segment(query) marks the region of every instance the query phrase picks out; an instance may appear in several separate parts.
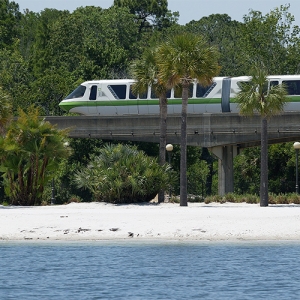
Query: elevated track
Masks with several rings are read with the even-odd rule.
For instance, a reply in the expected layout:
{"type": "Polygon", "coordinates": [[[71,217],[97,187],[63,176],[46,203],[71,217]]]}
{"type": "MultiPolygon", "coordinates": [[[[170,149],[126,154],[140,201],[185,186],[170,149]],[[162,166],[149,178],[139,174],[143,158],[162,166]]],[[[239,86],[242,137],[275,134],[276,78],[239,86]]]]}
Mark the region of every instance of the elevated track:
{"type": "MultiPolygon", "coordinates": [[[[224,113],[220,114],[189,114],[187,124],[188,145],[206,147],[210,149],[219,159],[218,177],[219,193],[221,196],[227,193],[234,191],[233,182],[233,158],[238,154],[240,149],[260,145],[261,133],[261,120],[260,116],[246,117],[231,113],[224,113]]],[[[135,141],[159,143],[160,130],[159,128],[160,120],[158,115],[127,115],[125,116],[103,117],[102,116],[92,117],[81,116],[71,117],[46,117],[46,120],[56,125],[61,129],[70,128],[69,136],[76,138],[95,138],[107,140],[135,141]]],[[[292,112],[272,117],[268,123],[268,144],[279,143],[300,140],[300,113],[292,112]]],[[[167,117],[167,143],[180,144],[181,119],[181,115],[173,115],[167,117]]]]}
{"type": "MultiPolygon", "coordinates": [[[[109,140],[137,141],[158,143],[160,134],[159,129],[159,116],[155,115],[128,115],[124,116],[105,117],[99,116],[95,117],[79,116],[45,117],[49,122],[56,125],[61,129],[70,128],[69,136],[76,138],[95,138],[109,140]]],[[[260,138],[261,134],[260,129],[261,116],[246,117],[231,113],[224,113],[220,114],[189,114],[187,123],[188,145],[211,148],[221,146],[236,145],[240,148],[255,146],[260,144],[260,138]]],[[[269,143],[277,143],[300,140],[300,113],[292,112],[272,117],[268,123],[268,139],[269,143]]],[[[167,117],[167,143],[180,144],[181,115],[173,115],[167,117]]]]}

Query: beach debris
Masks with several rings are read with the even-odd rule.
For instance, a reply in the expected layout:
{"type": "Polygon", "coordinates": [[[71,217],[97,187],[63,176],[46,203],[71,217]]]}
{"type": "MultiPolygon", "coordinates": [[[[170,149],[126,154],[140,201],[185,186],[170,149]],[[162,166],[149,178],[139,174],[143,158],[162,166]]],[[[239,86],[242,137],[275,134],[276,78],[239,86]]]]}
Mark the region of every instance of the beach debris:
{"type": "Polygon", "coordinates": [[[85,229],[80,227],[77,232],[80,233],[80,232],[84,232],[91,231],[91,229],[85,229]]]}
{"type": "Polygon", "coordinates": [[[130,237],[134,237],[134,233],[130,232],[128,232],[128,236],[130,237]]]}
{"type": "Polygon", "coordinates": [[[114,231],[114,232],[119,230],[119,228],[111,228],[108,230],[113,231],[114,231]]]}
{"type": "Polygon", "coordinates": [[[199,231],[203,233],[206,233],[206,230],[200,229],[201,228],[197,229],[192,229],[192,231],[199,231]]]}
{"type": "Polygon", "coordinates": [[[69,229],[65,230],[64,229],[64,234],[68,234],[69,233],[69,229]]]}

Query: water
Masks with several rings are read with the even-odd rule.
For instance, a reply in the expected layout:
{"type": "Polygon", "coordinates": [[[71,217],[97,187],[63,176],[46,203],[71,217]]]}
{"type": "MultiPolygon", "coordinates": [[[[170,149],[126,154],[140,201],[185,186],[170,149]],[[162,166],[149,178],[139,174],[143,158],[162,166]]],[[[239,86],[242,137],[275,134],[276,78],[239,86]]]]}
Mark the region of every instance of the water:
{"type": "Polygon", "coordinates": [[[300,299],[300,286],[299,282],[300,270],[299,256],[300,252],[300,243],[239,243],[235,244],[213,243],[185,243],[175,242],[150,244],[94,242],[90,243],[38,243],[0,243],[0,299],[109,299],[291,299],[300,299]]]}

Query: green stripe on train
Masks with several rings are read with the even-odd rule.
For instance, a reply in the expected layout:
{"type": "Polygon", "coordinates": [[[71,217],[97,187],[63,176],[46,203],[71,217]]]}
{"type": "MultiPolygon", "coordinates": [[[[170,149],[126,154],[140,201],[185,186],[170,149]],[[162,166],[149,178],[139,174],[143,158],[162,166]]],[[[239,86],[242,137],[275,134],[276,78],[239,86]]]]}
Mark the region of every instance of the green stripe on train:
{"type": "MultiPolygon", "coordinates": [[[[69,110],[76,107],[91,107],[100,106],[98,107],[105,106],[115,107],[124,106],[140,106],[159,105],[159,100],[157,99],[153,99],[155,100],[127,100],[95,101],[89,100],[91,101],[72,101],[66,102],[59,104],[60,107],[66,109],[64,110],[69,110]]],[[[190,104],[220,104],[222,99],[218,98],[203,98],[201,99],[189,99],[188,102],[190,104]]],[[[168,105],[181,105],[182,101],[181,99],[169,99],[168,101],[168,105]]]]}
{"type": "MultiPolygon", "coordinates": [[[[144,106],[159,105],[159,100],[157,99],[149,100],[113,100],[109,101],[105,100],[98,101],[94,100],[84,101],[73,101],[61,103],[59,106],[64,109],[68,111],[76,107],[93,107],[100,106],[98,107],[105,106],[113,107],[128,106],[144,106]]],[[[198,98],[196,99],[189,99],[187,104],[201,104],[205,105],[210,104],[221,104],[221,98],[198,98]]],[[[168,105],[181,105],[182,101],[181,99],[168,99],[168,105]]],[[[300,102],[300,96],[290,96],[290,101],[295,102],[300,102]]],[[[236,103],[235,98],[231,98],[230,101],[232,103],[236,103]]]]}

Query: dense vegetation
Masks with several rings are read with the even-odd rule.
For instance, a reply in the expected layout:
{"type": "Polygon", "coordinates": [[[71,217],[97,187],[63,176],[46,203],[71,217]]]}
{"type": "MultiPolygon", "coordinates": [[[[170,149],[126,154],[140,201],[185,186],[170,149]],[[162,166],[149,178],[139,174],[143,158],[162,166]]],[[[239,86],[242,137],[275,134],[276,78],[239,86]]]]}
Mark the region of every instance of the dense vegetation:
{"type": "Polygon", "coordinates": [[[160,166],[156,160],[148,156],[142,151],[138,151],[137,148],[127,145],[110,145],[108,144],[100,150],[99,155],[92,158],[89,164],[84,168],[76,172],[75,177],[75,181],[79,188],[86,188],[90,190],[95,200],[100,201],[104,201],[114,203],[132,203],[149,201],[155,198],[155,197],[160,190],[168,187],[170,182],[170,178],[175,178],[168,164],[160,166]]]}
{"type": "MultiPolygon", "coordinates": [[[[294,18],[289,11],[289,5],[279,7],[264,15],[258,11],[250,11],[243,22],[232,21],[230,16],[217,14],[194,20],[183,26],[177,24],[178,13],[168,11],[166,0],[138,1],[134,0],[114,1],[114,5],[108,9],[97,7],[81,7],[72,12],[46,9],[38,13],[26,10],[20,13],[17,1],[0,0],[0,88],[0,99],[10,99],[9,104],[13,115],[17,116],[19,111],[28,112],[33,104],[38,107],[41,115],[59,115],[63,114],[57,104],[82,81],[96,79],[129,77],[132,63],[140,58],[145,49],[152,47],[174,34],[189,32],[203,37],[209,45],[217,48],[220,53],[219,63],[221,76],[248,75],[251,66],[257,61],[263,63],[268,69],[268,74],[295,74],[299,72],[300,60],[300,42],[299,27],[294,25],[294,18]]],[[[97,156],[105,145],[105,141],[70,139],[70,147],[73,151],[69,158],[65,158],[46,176],[54,178],[57,204],[74,199],[91,200],[92,194],[75,185],[74,174],[90,165],[92,157],[97,156]]],[[[217,194],[217,161],[206,149],[187,147],[188,194],[204,195],[217,194]]],[[[276,194],[293,192],[295,188],[295,154],[291,143],[269,146],[269,191],[276,194]]],[[[235,179],[234,188],[237,193],[259,193],[260,156],[258,147],[245,150],[234,159],[235,179]]],[[[143,150],[148,156],[158,157],[159,146],[139,143],[136,149],[143,150]]],[[[179,147],[175,145],[172,155],[172,167],[179,175],[180,155],[179,147]]],[[[51,200],[51,184],[45,186],[42,195],[36,203],[41,203],[42,199],[51,200]]],[[[1,193],[3,201],[7,178],[6,171],[2,168],[3,179],[1,193]]],[[[172,194],[179,194],[179,183],[172,185],[172,194]]],[[[0,124],[2,133],[6,110],[4,106],[0,124]]]]}

